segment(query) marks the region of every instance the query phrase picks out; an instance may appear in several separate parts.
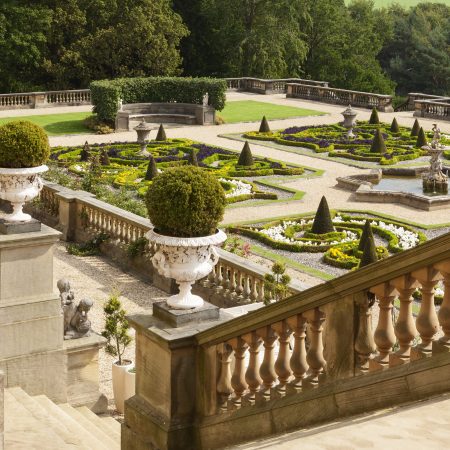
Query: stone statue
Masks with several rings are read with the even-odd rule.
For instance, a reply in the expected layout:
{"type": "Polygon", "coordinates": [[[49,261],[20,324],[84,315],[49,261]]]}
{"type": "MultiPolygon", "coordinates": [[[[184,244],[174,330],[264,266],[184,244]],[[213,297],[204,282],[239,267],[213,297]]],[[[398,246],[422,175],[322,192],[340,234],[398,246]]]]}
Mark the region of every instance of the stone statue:
{"type": "Polygon", "coordinates": [[[440,130],[437,125],[438,124],[433,124],[432,130],[434,134],[433,135],[433,139],[431,145],[432,148],[437,148],[440,146],[441,134],[440,130]]]}
{"type": "Polygon", "coordinates": [[[89,299],[82,299],[76,306],[74,293],[70,288],[70,282],[65,279],[61,279],[56,283],[60,293],[61,306],[64,318],[64,339],[74,339],[89,336],[91,329],[91,323],[88,317],[88,313],[93,305],[93,301],[89,299]]]}

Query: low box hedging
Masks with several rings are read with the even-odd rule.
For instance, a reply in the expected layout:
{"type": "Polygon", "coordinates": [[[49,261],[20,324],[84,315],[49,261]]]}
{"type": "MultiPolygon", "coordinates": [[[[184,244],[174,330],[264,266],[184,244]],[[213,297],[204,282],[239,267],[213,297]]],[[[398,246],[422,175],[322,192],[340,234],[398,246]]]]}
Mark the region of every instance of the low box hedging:
{"type": "Polygon", "coordinates": [[[226,80],[210,78],[154,77],[146,78],[120,78],[112,80],[105,80],[93,81],[90,85],[91,97],[95,112],[100,120],[110,123],[114,121],[119,107],[120,98],[125,103],[147,103],[154,102],[169,103],[174,102],[196,104],[203,104],[204,97],[208,93],[208,104],[220,111],[225,105],[226,80]]]}

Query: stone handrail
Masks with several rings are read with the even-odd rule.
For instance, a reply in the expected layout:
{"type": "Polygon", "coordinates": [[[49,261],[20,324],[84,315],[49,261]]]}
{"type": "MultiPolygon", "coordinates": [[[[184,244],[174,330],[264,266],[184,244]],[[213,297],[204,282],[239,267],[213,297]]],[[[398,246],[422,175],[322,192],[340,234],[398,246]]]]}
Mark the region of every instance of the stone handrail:
{"type": "Polygon", "coordinates": [[[392,100],[392,96],[365,92],[354,91],[327,87],[313,86],[302,83],[287,83],[287,98],[299,98],[327,103],[357,106],[367,108],[371,108],[375,107],[378,111],[387,112],[393,112],[392,100]]]}
{"type": "Polygon", "coordinates": [[[253,92],[262,94],[285,93],[287,92],[287,83],[301,83],[307,85],[328,87],[328,82],[295,78],[283,79],[264,79],[248,77],[243,77],[241,78],[227,78],[227,90],[235,90],[247,92],[253,92]]]}
{"type": "MultiPolygon", "coordinates": [[[[91,237],[103,233],[109,236],[108,242],[115,246],[126,246],[144,237],[151,227],[149,220],[106,203],[83,191],[75,191],[65,188],[53,183],[46,183],[40,195],[39,207],[53,219],[52,224],[57,226],[62,233],[64,239],[82,242],[91,237]]],[[[219,255],[219,262],[208,278],[199,283],[194,289],[207,300],[222,306],[227,306],[264,301],[264,274],[268,272],[262,267],[234,254],[218,249],[219,255]]],[[[301,283],[291,282],[289,288],[291,293],[296,293],[306,288],[301,283]]]]}
{"type": "Polygon", "coordinates": [[[206,352],[215,347],[220,368],[215,384],[214,400],[215,411],[210,402],[205,413],[210,415],[253,406],[260,403],[308,391],[336,380],[351,378],[357,375],[366,375],[450,352],[450,232],[422,245],[300,293],[282,301],[226,322],[199,333],[195,337],[196,341],[206,352]],[[444,285],[444,298],[437,314],[434,302],[434,288],[441,279],[444,285]],[[412,293],[417,287],[422,289],[422,298],[417,318],[412,311],[412,293]],[[372,331],[372,312],[377,309],[378,320],[376,331],[372,331]],[[391,317],[395,300],[399,312],[394,325],[391,317]],[[230,369],[233,360],[235,369],[230,369]],[[394,350],[397,341],[399,349],[394,350]],[[420,343],[415,342],[420,335],[420,343]]]}
{"type": "Polygon", "coordinates": [[[425,117],[434,118],[442,120],[450,120],[450,97],[440,97],[433,100],[428,100],[422,99],[414,101],[414,116],[419,117],[425,117]]]}
{"type": "Polygon", "coordinates": [[[20,93],[0,94],[0,110],[21,109],[27,109],[42,108],[60,106],[66,106],[91,105],[91,95],[89,89],[82,89],[80,90],[70,90],[52,91],[40,92],[20,93]]]}

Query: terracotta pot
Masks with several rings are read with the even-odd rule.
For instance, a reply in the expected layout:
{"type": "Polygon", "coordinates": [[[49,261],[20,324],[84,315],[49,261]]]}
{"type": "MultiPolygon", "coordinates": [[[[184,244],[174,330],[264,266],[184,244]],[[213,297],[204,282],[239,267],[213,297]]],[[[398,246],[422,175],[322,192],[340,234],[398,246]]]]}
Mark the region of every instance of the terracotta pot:
{"type": "Polygon", "coordinates": [[[226,240],[226,236],[224,232],[219,229],[216,234],[210,236],[187,238],[166,236],[159,234],[151,229],[146,235],[149,241],[157,244],[157,249],[152,259],[153,264],[160,274],[168,278],[173,278],[179,286],[179,294],[169,297],[167,304],[174,309],[189,309],[201,307],[203,304],[203,299],[199,296],[192,294],[191,289],[192,284],[196,281],[207,276],[217,263],[219,258],[215,246],[222,243],[226,240]]]}
{"type": "Polygon", "coordinates": [[[116,408],[118,412],[123,413],[124,411],[125,392],[125,380],[128,370],[134,367],[134,365],[131,361],[127,360],[123,360],[122,365],[119,365],[117,361],[112,364],[112,375],[113,391],[116,408]]]}

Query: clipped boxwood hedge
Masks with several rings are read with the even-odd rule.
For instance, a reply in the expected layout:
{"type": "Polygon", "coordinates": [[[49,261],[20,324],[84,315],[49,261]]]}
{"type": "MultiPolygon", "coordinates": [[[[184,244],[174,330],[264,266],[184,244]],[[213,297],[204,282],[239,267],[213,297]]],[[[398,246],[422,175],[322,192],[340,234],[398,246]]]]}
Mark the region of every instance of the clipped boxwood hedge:
{"type": "Polygon", "coordinates": [[[145,103],[154,102],[169,103],[174,102],[196,104],[203,104],[204,95],[208,94],[208,103],[217,110],[222,110],[225,105],[226,80],[210,78],[153,77],[141,78],[120,78],[112,80],[105,80],[93,81],[90,85],[91,97],[95,112],[100,120],[110,123],[114,121],[119,107],[120,98],[125,103],[145,103]]]}

